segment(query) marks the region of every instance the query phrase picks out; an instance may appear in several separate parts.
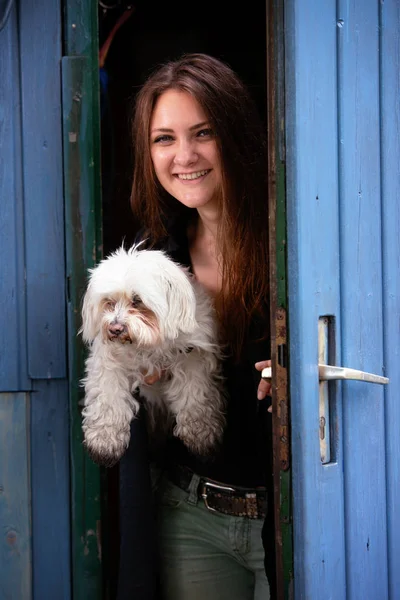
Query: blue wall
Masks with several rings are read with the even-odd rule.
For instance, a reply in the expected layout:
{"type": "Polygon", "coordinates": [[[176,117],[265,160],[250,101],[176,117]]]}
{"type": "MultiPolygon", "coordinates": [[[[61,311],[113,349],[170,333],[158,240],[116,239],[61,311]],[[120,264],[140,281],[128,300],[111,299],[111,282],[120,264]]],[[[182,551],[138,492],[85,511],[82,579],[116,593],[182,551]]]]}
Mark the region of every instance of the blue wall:
{"type": "Polygon", "coordinates": [[[2,305],[0,313],[0,466],[0,531],[9,532],[0,543],[0,598],[28,599],[32,597],[42,600],[67,599],[70,595],[69,452],[69,429],[66,338],[66,321],[62,147],[61,88],[60,70],[62,13],[58,0],[37,1],[21,0],[14,3],[8,19],[0,34],[0,278],[0,294],[2,305]]]}

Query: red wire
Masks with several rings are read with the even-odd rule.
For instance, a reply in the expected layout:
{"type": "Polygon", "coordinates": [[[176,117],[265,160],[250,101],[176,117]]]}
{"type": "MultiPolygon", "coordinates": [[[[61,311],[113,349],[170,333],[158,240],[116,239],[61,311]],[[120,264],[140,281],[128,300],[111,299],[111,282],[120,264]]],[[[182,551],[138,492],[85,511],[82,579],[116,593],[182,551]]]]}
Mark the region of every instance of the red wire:
{"type": "Polygon", "coordinates": [[[104,67],[105,61],[110,47],[114,37],[118,30],[127,20],[131,16],[135,9],[134,7],[126,10],[120,17],[117,21],[100,49],[99,54],[99,67],[102,68],[104,67]]]}

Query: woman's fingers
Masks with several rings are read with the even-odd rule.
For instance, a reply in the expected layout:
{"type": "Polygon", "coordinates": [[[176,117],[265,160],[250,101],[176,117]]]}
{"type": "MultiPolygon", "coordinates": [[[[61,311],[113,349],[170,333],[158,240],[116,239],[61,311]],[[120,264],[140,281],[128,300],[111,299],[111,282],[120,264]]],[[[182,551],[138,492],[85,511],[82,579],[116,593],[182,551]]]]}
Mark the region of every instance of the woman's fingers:
{"type": "Polygon", "coordinates": [[[262,400],[263,399],[268,395],[270,395],[271,389],[271,381],[261,380],[258,387],[257,396],[258,400],[262,400]]]}
{"type": "Polygon", "coordinates": [[[151,375],[147,375],[144,377],[144,381],[146,385],[152,385],[158,381],[163,375],[164,371],[158,372],[160,371],[157,371],[151,375]]]}
{"type": "Polygon", "coordinates": [[[271,360],[264,360],[266,361],[262,361],[255,363],[255,367],[258,371],[262,371],[265,368],[271,367],[272,365],[272,364],[271,360]]]}
{"type": "Polygon", "coordinates": [[[145,383],[148,385],[152,385],[160,379],[160,374],[156,373],[158,374],[155,374],[150,376],[146,376],[144,379],[145,383]]]}
{"type": "MultiPolygon", "coordinates": [[[[261,380],[258,387],[257,396],[258,400],[263,400],[267,396],[271,395],[271,381],[262,379],[261,380]]],[[[271,360],[266,360],[255,363],[255,368],[260,372],[266,368],[271,367],[271,360]]],[[[267,411],[272,412],[272,408],[270,406],[267,411]]]]}

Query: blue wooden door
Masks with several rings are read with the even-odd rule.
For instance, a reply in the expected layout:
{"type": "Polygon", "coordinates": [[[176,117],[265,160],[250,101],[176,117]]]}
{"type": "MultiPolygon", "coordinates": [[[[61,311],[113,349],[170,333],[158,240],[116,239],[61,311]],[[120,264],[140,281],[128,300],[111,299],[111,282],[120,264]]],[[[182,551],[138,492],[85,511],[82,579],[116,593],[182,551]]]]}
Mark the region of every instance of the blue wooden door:
{"type": "Polygon", "coordinates": [[[287,0],[286,5],[286,115],[290,361],[293,477],[294,576],[296,600],[383,600],[400,598],[400,398],[400,330],[399,326],[400,308],[400,3],[396,0],[347,0],[316,2],[312,0],[287,0]],[[326,359],[331,363],[387,376],[391,382],[386,386],[354,381],[334,382],[321,391],[317,362],[326,359]],[[329,346],[324,357],[318,352],[327,329],[329,346]]]}

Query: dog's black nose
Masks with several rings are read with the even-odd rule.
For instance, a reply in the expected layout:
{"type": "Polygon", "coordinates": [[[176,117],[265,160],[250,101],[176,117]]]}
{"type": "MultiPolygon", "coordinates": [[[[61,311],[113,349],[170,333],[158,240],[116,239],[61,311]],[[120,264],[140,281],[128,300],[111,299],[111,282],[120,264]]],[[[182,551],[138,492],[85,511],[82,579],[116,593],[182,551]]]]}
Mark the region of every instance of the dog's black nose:
{"type": "Polygon", "coordinates": [[[119,323],[111,323],[109,326],[109,332],[113,335],[118,336],[122,334],[125,330],[126,329],[125,326],[119,323]]]}

